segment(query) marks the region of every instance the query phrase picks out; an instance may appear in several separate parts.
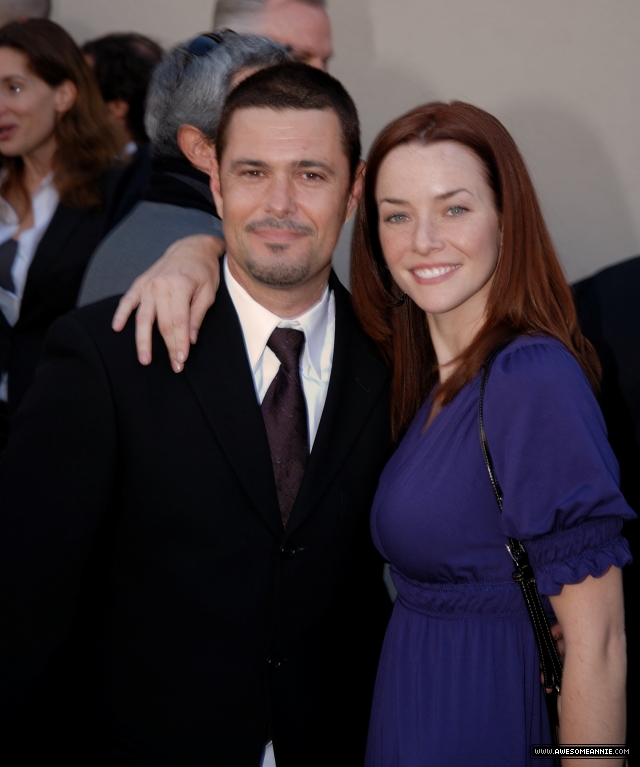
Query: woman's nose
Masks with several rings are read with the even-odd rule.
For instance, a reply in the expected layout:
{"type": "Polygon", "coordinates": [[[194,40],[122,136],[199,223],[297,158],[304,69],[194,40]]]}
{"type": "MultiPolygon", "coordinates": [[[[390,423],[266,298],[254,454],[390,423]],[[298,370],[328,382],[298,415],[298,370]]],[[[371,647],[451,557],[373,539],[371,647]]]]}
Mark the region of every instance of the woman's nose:
{"type": "Polygon", "coordinates": [[[445,243],[437,224],[431,220],[418,221],[414,234],[413,243],[414,252],[426,254],[434,250],[439,250],[443,248],[445,243]]]}

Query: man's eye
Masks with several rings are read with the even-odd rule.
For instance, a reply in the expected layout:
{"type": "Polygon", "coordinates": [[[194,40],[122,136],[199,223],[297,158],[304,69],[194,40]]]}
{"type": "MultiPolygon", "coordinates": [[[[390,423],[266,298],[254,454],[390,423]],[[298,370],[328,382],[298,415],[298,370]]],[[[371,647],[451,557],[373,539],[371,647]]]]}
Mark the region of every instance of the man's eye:
{"type": "Polygon", "coordinates": [[[307,180],[314,181],[318,181],[322,179],[322,177],[320,174],[313,172],[304,172],[303,177],[307,180]]]}

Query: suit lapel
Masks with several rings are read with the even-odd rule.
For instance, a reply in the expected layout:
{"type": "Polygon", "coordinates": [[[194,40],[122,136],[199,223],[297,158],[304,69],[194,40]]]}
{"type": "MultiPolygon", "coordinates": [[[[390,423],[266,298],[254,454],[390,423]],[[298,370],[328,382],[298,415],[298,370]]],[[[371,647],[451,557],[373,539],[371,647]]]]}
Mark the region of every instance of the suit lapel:
{"type": "Polygon", "coordinates": [[[257,402],[252,374],[249,364],[240,323],[223,279],[214,304],[207,314],[199,334],[199,343],[193,347],[184,372],[198,399],[206,417],[235,473],[257,509],[275,535],[282,539],[283,531],[267,437],[261,410],[257,402]]]}
{"type": "Polygon", "coordinates": [[[59,268],[60,260],[64,255],[68,241],[81,223],[86,211],[69,208],[59,204],[56,209],[53,217],[38,246],[29,270],[22,301],[22,308],[29,305],[29,295],[35,285],[45,283],[52,264],[59,268]]]}
{"type": "Polygon", "coordinates": [[[336,330],[333,363],[327,397],[309,461],[287,528],[288,535],[299,527],[315,509],[348,456],[385,387],[390,373],[357,323],[351,307],[349,294],[332,273],[330,285],[334,291],[336,303],[336,330]]]}

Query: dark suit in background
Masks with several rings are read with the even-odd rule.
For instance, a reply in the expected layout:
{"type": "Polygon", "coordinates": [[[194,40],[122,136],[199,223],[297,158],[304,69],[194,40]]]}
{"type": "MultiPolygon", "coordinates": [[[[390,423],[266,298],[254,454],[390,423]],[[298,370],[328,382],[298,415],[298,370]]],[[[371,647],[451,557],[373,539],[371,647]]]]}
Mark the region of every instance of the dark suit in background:
{"type": "Polygon", "coordinates": [[[111,207],[115,202],[115,191],[122,169],[117,169],[106,175],[101,184],[106,200],[104,209],[96,212],[67,207],[60,202],[37,248],[28,272],[17,322],[13,327],[6,320],[4,314],[0,311],[0,375],[8,370],[8,409],[10,418],[15,412],[32,380],[47,331],[58,317],[75,307],[82,279],[91,255],[107,231],[111,207]]]}
{"type": "MultiPolygon", "coordinates": [[[[602,387],[600,401],[608,428],[609,438],[621,467],[621,488],[628,502],[636,512],[640,515],[640,256],[608,268],[576,284],[574,291],[581,329],[594,346],[599,355],[603,369],[602,387]]],[[[627,620],[628,664],[628,700],[629,716],[628,743],[633,746],[639,743],[632,712],[640,706],[640,633],[637,628],[638,602],[640,595],[640,532],[637,521],[625,524],[624,534],[629,541],[635,561],[624,569],[625,609],[627,620]]]]}
{"type": "MultiPolygon", "coordinates": [[[[272,737],[278,767],[362,764],[370,701],[378,654],[390,605],[382,580],[382,563],[369,538],[369,511],[381,469],[390,453],[388,371],[353,316],[347,291],[332,277],[336,300],[335,350],[327,400],[302,484],[286,530],[282,526],[267,437],[237,315],[224,283],[204,323],[184,374],[173,374],[157,331],[150,367],[137,364],[132,321],[121,335],[109,329],[117,301],[109,299],[64,317],[52,330],[38,375],[17,417],[0,476],[0,557],[4,594],[0,607],[0,624],[6,628],[0,666],[1,721],[36,701],[40,711],[31,710],[31,734],[43,731],[42,709],[63,735],[62,756],[82,742],[83,764],[257,767],[264,744],[272,737]],[[60,674],[77,685],[55,686],[60,674]]],[[[3,742],[16,740],[11,726],[3,742]]]]}

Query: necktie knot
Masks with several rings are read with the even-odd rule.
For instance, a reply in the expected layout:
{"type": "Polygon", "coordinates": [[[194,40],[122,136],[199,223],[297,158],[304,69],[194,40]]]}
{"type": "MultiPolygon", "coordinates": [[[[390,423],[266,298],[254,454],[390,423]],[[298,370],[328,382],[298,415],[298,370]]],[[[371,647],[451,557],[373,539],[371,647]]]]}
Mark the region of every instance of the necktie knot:
{"type": "Polygon", "coordinates": [[[304,346],[305,338],[304,332],[291,328],[286,328],[276,327],[268,340],[267,345],[276,355],[285,371],[289,372],[295,370],[299,367],[299,363],[300,355],[304,346]]]}

